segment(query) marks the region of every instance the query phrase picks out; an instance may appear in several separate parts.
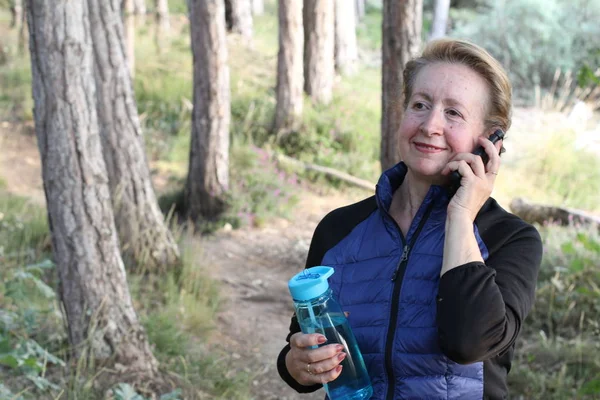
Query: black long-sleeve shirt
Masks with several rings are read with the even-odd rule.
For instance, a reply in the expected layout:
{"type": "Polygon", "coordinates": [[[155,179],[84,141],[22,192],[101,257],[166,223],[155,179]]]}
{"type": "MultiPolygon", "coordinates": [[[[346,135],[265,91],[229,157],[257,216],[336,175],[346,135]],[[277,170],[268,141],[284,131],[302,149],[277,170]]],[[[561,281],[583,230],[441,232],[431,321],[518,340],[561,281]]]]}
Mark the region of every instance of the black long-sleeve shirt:
{"type": "MultiPolygon", "coordinates": [[[[445,354],[455,362],[464,364],[484,361],[484,399],[505,399],[508,395],[507,378],[514,352],[514,344],[526,316],[533,304],[538,271],[542,254],[542,246],[540,236],[535,228],[502,209],[495,200],[490,198],[481,209],[475,221],[480,235],[490,254],[485,263],[473,262],[459,266],[445,273],[440,280],[437,299],[437,322],[440,347],[445,354]]],[[[324,218],[315,231],[305,267],[319,266],[325,253],[347,235],[358,224],[376,209],[375,199],[371,197],[361,202],[335,210],[324,218]]],[[[280,375],[292,388],[302,393],[318,390],[322,385],[302,386],[292,378],[285,365],[285,357],[290,348],[288,344],[281,352],[277,362],[280,375]]],[[[301,331],[296,318],[292,317],[288,342],[292,334],[301,331]]]]}

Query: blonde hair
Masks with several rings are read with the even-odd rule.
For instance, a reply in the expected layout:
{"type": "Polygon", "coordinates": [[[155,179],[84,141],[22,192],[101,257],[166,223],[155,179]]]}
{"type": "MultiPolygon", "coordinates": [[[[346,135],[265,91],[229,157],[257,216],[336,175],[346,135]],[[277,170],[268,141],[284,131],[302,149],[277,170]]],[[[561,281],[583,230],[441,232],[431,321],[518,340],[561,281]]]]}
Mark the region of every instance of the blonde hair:
{"type": "Polygon", "coordinates": [[[407,108],[417,76],[424,67],[436,63],[449,63],[465,65],[480,75],[488,84],[490,91],[490,103],[487,109],[487,115],[484,122],[487,129],[497,127],[507,131],[511,124],[512,88],[507,75],[500,63],[481,47],[467,41],[445,38],[430,42],[424,50],[421,56],[408,62],[403,72],[404,82],[404,108],[407,108]]]}

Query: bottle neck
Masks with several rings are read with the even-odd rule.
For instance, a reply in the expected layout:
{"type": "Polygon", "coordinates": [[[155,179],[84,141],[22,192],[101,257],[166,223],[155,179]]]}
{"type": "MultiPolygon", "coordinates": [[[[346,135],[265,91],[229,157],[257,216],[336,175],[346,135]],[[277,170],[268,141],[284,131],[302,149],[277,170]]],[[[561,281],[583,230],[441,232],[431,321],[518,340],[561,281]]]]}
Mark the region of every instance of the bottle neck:
{"type": "Polygon", "coordinates": [[[329,299],[331,298],[332,292],[331,288],[328,288],[327,290],[318,296],[315,297],[307,300],[298,300],[294,299],[295,302],[300,305],[316,304],[324,302],[329,299]]]}

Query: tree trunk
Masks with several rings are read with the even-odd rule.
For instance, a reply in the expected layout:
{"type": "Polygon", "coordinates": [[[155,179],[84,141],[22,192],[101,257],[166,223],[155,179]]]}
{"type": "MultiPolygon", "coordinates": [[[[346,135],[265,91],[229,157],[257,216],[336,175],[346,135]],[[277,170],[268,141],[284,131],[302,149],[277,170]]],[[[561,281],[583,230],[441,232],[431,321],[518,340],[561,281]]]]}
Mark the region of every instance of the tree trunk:
{"type": "Polygon", "coordinates": [[[358,54],[356,32],[356,26],[354,2],[346,0],[335,0],[335,66],[337,71],[344,75],[353,74],[356,70],[356,63],[358,58],[358,54]]]}
{"type": "Polygon", "coordinates": [[[253,35],[252,1],[253,0],[226,0],[226,2],[230,8],[230,17],[231,19],[227,29],[232,32],[237,33],[248,39],[251,39],[253,35]]]}
{"type": "Polygon", "coordinates": [[[331,101],[332,95],[334,75],[334,2],[330,0],[305,0],[303,9],[304,27],[304,89],[314,102],[327,104],[331,101]]]}
{"type": "Polygon", "coordinates": [[[450,0],[435,0],[433,18],[431,31],[430,35],[429,40],[433,40],[444,37],[446,34],[450,4],[450,0]]]}
{"type": "Polygon", "coordinates": [[[168,0],[155,0],[156,13],[157,31],[157,35],[160,37],[167,35],[170,31],[170,21],[168,5],[168,0]]]}
{"type": "Polygon", "coordinates": [[[253,15],[263,15],[264,13],[264,0],[252,0],[252,11],[253,15]]]}
{"type": "Polygon", "coordinates": [[[276,97],[276,110],[273,131],[278,134],[288,132],[297,128],[303,112],[303,43],[304,39],[302,25],[302,0],[279,0],[279,44],[276,97]]]}
{"type": "Polygon", "coordinates": [[[137,22],[144,24],[147,11],[146,3],[145,0],[133,0],[134,2],[134,14],[138,17],[137,22]]]}
{"type": "Polygon", "coordinates": [[[141,266],[151,269],[158,269],[173,265],[180,259],[177,245],[166,225],[155,196],[144,148],[144,143],[125,55],[123,28],[118,10],[119,0],[88,0],[94,54],[97,103],[97,111],[103,150],[108,176],[117,229],[123,254],[141,266]]]}
{"type": "Polygon", "coordinates": [[[135,66],[135,27],[134,4],[134,0],[123,0],[122,5],[123,6],[124,22],[125,39],[127,62],[132,80],[134,76],[135,66]]]}
{"type": "Polygon", "coordinates": [[[542,225],[546,223],[555,223],[563,226],[574,225],[583,225],[595,227],[600,233],[600,217],[589,214],[584,211],[562,207],[537,204],[531,204],[520,198],[517,198],[512,200],[509,206],[511,211],[516,215],[525,221],[532,224],[535,223],[542,225]]]}
{"type": "Polygon", "coordinates": [[[366,13],[366,3],[365,5],[366,0],[355,0],[355,1],[356,23],[360,22],[364,17],[366,13]]]}
{"type": "Polygon", "coordinates": [[[229,174],[228,169],[229,146],[230,104],[230,86],[225,24],[224,5],[222,0],[190,0],[191,42],[194,62],[193,75],[194,84],[193,95],[192,129],[189,168],[185,197],[189,217],[196,222],[200,217],[212,218],[224,211],[226,205],[224,197],[228,189],[229,174]]]}
{"type": "Polygon", "coordinates": [[[400,161],[399,149],[397,134],[403,114],[403,73],[404,65],[420,51],[422,16],[422,0],[408,0],[404,1],[384,0],[382,34],[382,96],[381,151],[380,158],[382,169],[386,170],[400,161]]]}
{"type": "Polygon", "coordinates": [[[20,22],[17,22],[18,26],[18,37],[17,48],[18,54],[22,54],[26,51],[27,33],[27,29],[25,21],[25,17],[26,9],[27,5],[22,2],[22,0],[14,0],[19,2],[21,6],[21,15],[17,17],[19,18],[20,22]]]}
{"type": "Polygon", "coordinates": [[[20,29],[23,23],[23,13],[22,0],[14,0],[10,8],[11,16],[11,21],[10,25],[11,29],[14,29],[20,32],[20,29]]]}
{"type": "Polygon", "coordinates": [[[87,3],[67,0],[28,0],[27,10],[29,27],[35,124],[42,165],[42,171],[51,231],[54,257],[60,282],[60,295],[66,314],[70,344],[75,357],[122,365],[143,374],[154,375],[157,369],[157,362],[152,353],[133,306],[127,285],[125,269],[119,252],[105,165],[102,154],[95,103],[96,97],[93,70],[93,49],[91,41],[87,3]]]}

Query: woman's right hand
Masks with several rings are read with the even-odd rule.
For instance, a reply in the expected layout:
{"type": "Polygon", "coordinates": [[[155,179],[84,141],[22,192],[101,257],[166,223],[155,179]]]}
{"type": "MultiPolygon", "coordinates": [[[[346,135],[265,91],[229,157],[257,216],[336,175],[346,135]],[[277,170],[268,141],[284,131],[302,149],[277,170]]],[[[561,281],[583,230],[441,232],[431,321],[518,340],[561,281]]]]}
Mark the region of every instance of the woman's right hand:
{"type": "Polygon", "coordinates": [[[342,368],[340,364],[346,356],[343,346],[339,344],[331,344],[316,348],[310,347],[324,344],[326,340],[325,336],[321,334],[310,334],[296,333],[290,337],[290,344],[291,350],[287,353],[285,362],[289,373],[299,384],[306,386],[310,386],[316,384],[324,384],[333,381],[340,375],[342,368]]]}

